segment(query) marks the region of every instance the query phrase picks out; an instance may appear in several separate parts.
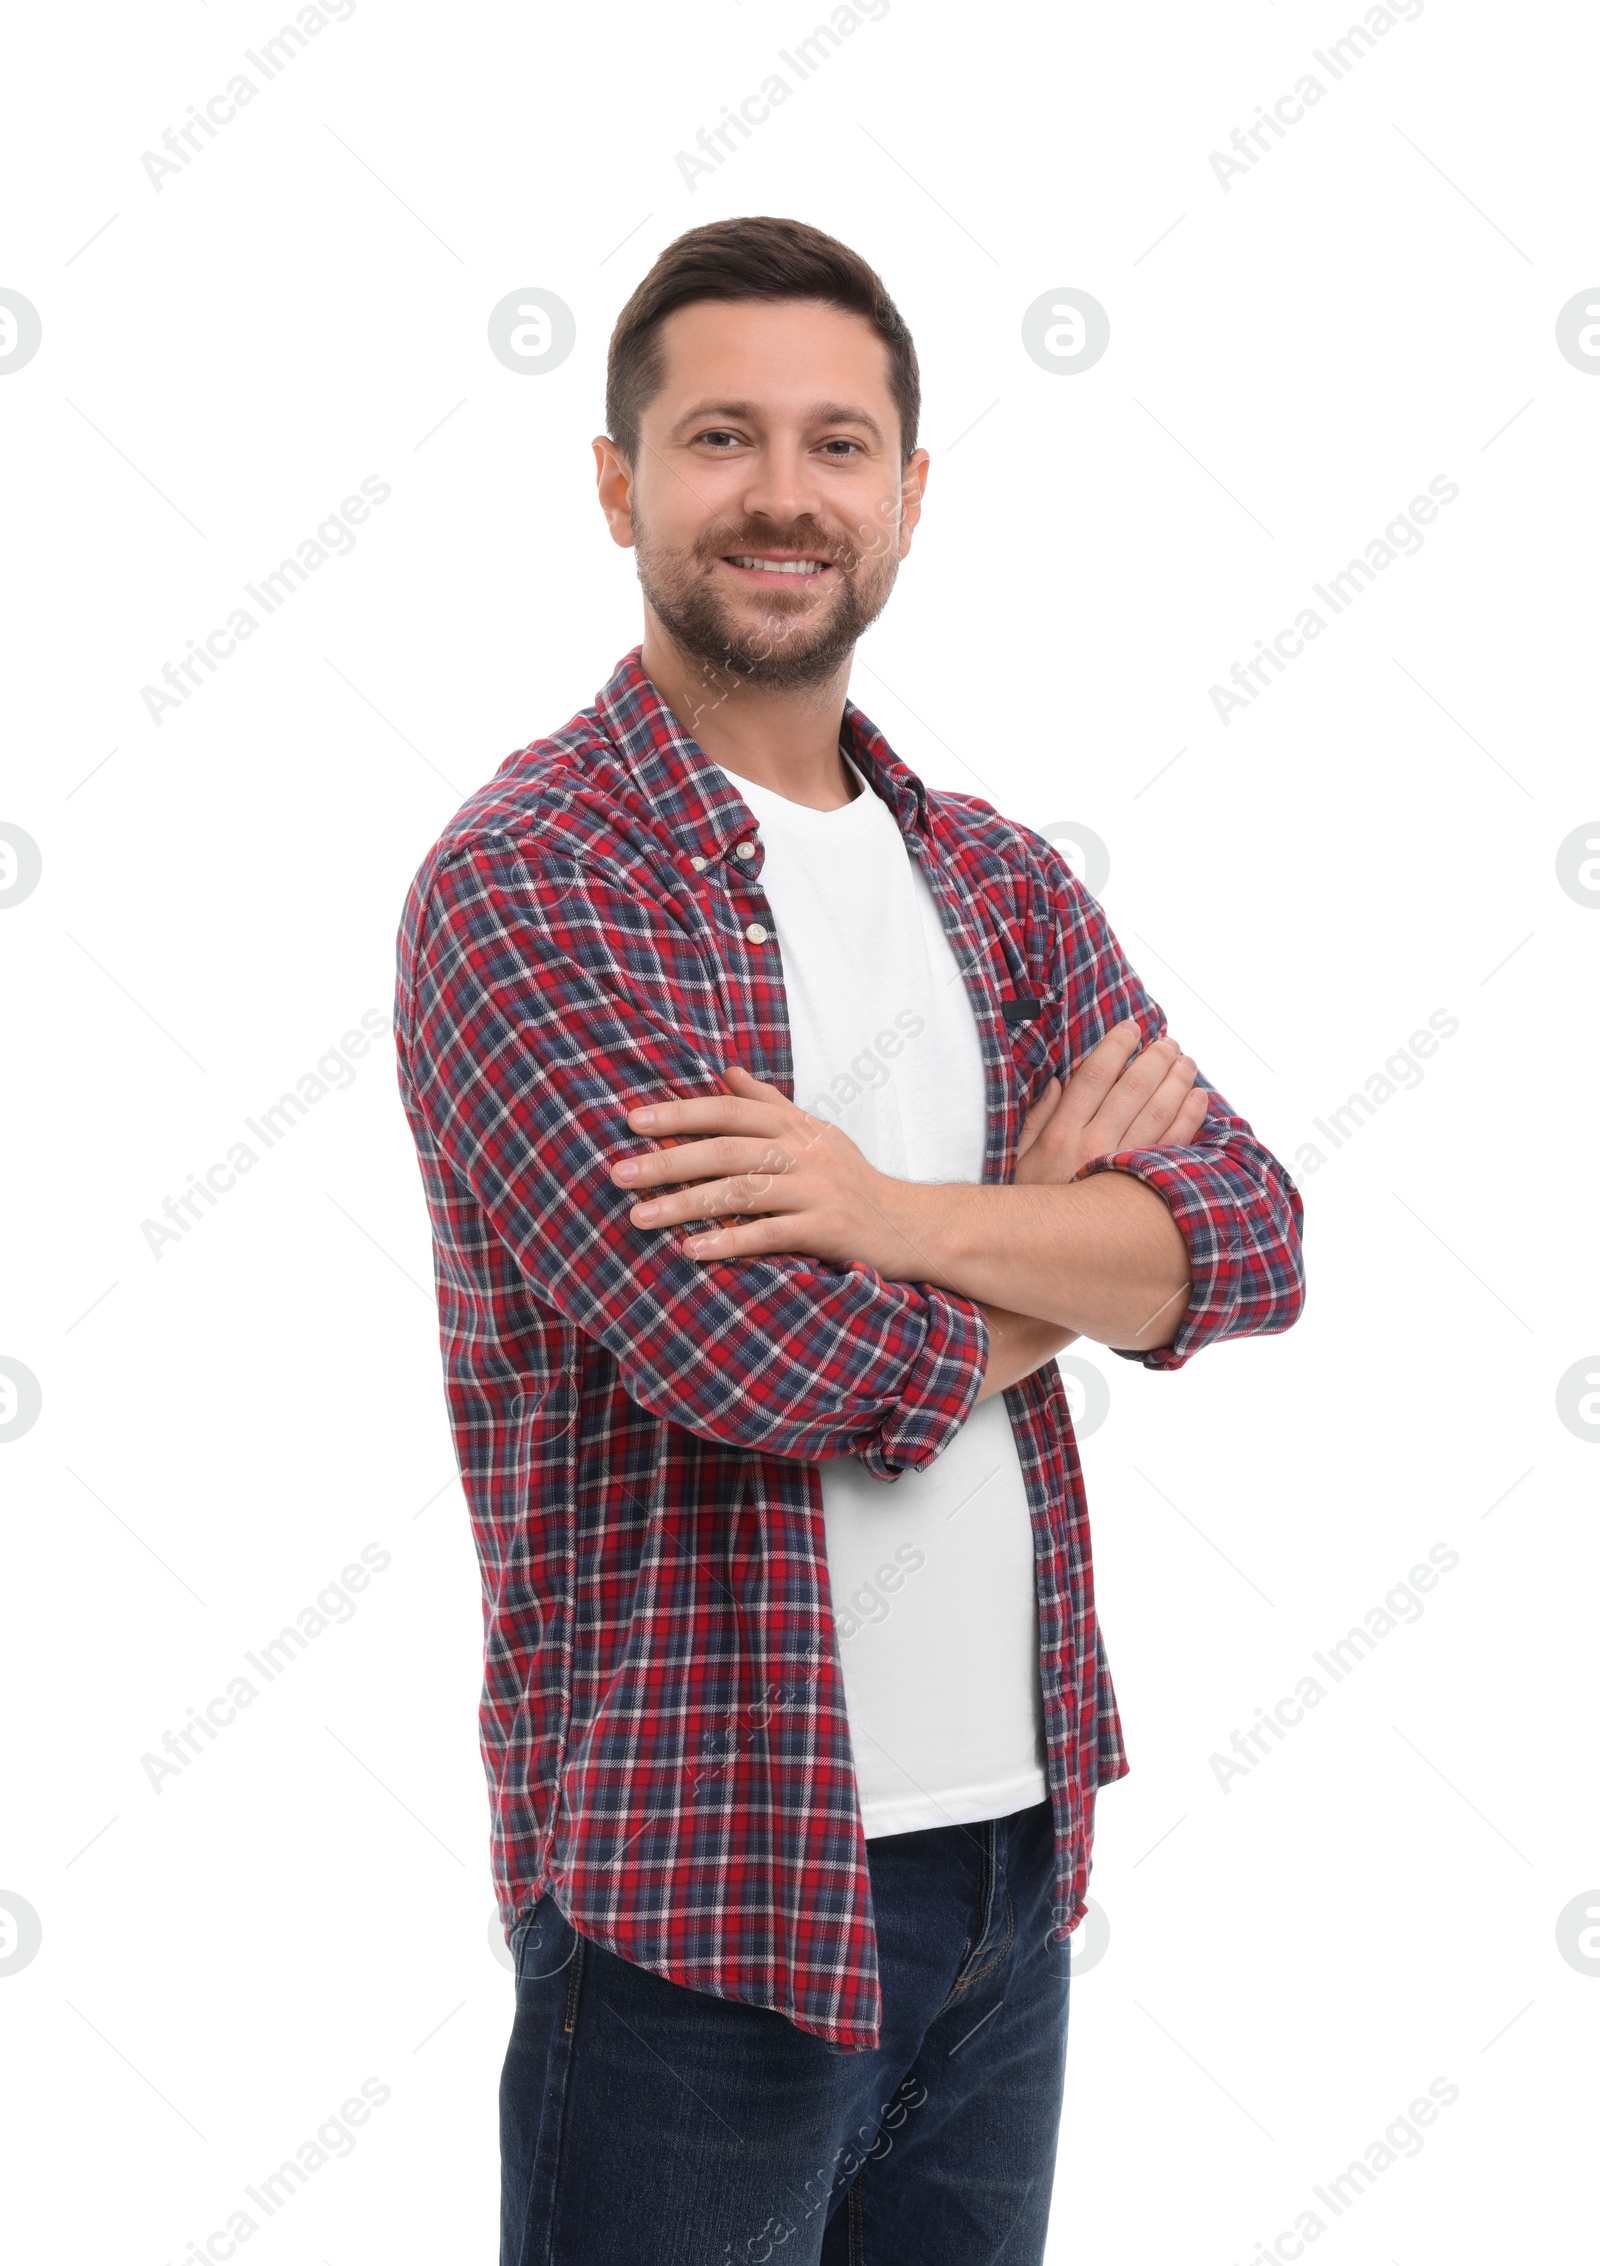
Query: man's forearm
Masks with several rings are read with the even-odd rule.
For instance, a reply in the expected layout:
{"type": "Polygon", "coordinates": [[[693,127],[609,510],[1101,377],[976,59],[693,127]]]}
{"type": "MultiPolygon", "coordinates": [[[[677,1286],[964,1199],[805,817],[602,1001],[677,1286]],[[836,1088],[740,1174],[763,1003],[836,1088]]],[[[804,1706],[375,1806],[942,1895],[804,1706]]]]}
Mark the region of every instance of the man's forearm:
{"type": "Polygon", "coordinates": [[[1187,1312],[1190,1274],[1184,1238],[1162,1198],[1130,1174],[1110,1170],[1066,1185],[896,1184],[895,1217],[915,1254],[903,1276],[1129,1351],[1170,1345],[1187,1312]]]}
{"type": "Polygon", "coordinates": [[[979,1403],[997,1395],[1052,1360],[1067,1345],[1075,1341],[1080,1332],[987,1303],[984,1310],[990,1333],[990,1355],[983,1382],[976,1398],[979,1403]]]}

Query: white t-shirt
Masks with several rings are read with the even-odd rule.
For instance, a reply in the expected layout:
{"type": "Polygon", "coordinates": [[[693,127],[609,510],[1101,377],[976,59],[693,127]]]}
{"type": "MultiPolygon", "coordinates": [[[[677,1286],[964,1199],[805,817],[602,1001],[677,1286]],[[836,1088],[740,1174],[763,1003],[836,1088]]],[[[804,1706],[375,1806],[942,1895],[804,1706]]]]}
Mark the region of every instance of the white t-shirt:
{"type": "MultiPolygon", "coordinates": [[[[885,1485],[849,1456],[820,1463],[828,1562],[864,1829],[868,1836],[989,1819],[1045,1799],[1047,1789],[1033,1532],[1024,1479],[1002,1395],[981,1403],[934,1463],[885,1485]]],[[[765,852],[761,878],[781,951],[797,1104],[843,1128],[876,1168],[901,1180],[976,1183],[982,1178],[985,1137],[985,1073],[972,1006],[931,890],[892,813],[846,756],[860,789],[852,803],[828,812],[799,805],[730,771],[727,775],[756,818],[765,852]]]]}

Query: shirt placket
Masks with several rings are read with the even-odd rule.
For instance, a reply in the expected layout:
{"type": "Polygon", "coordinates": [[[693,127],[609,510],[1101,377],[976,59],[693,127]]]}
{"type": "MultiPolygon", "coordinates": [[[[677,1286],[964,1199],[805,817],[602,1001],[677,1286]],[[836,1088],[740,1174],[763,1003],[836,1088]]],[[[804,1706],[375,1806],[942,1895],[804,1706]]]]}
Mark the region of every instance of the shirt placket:
{"type": "Polygon", "coordinates": [[[734,1034],[742,1059],[753,1048],[759,1060],[745,1064],[757,1075],[793,1096],[792,1039],[788,1020],[781,954],[771,907],[760,882],[765,851],[755,820],[711,856],[697,854],[689,861],[696,870],[713,878],[712,914],[719,931],[722,964],[733,975],[741,1013],[734,1034]]]}

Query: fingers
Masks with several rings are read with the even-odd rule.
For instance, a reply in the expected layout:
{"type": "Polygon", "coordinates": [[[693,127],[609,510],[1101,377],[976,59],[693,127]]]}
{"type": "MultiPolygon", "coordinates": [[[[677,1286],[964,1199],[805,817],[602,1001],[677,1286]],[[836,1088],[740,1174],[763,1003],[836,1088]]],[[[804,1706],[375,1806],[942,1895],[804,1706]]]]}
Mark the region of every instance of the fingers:
{"type": "Polygon", "coordinates": [[[657,1230],[691,1221],[782,1209],[776,1198],[783,1184],[773,1176],[755,1175],[707,1183],[695,1188],[639,1201],[629,1208],[630,1223],[641,1228],[657,1230]]]}
{"type": "Polygon", "coordinates": [[[786,1146],[771,1139],[724,1136],[688,1142],[672,1140],[661,1151],[616,1159],[609,1168],[613,1183],[636,1190],[659,1185],[739,1173],[775,1174],[793,1169],[794,1158],[786,1146]]]}
{"type": "Polygon", "coordinates": [[[1206,1118],[1210,1096],[1205,1088],[1193,1087],[1166,1139],[1173,1145],[1184,1145],[1195,1140],[1206,1118]]]}
{"type": "Polygon", "coordinates": [[[758,1078],[741,1064],[729,1063],[724,1066],[723,1075],[731,1090],[741,1095],[749,1094],[757,1098],[774,1099],[788,1106],[788,1099],[776,1085],[758,1078]]]}
{"type": "Polygon", "coordinates": [[[611,1168],[612,1180],[640,1198],[629,1209],[630,1224],[645,1229],[666,1228],[687,1221],[785,1210],[799,1200],[790,1187],[795,1160],[777,1144],[725,1138],[677,1146],[653,1156],[619,1160],[611,1168]],[[653,1191],[664,1183],[694,1181],[696,1175],[723,1175],[658,1196],[653,1191]]]}
{"type": "Polygon", "coordinates": [[[1117,1144],[1126,1148],[1157,1145],[1181,1145],[1193,1138],[1205,1116],[1208,1097],[1204,1089],[1194,1090],[1197,1067],[1189,1056],[1179,1055],[1142,1108],[1134,1114],[1117,1144]]]}
{"type": "Polygon", "coordinates": [[[792,1222],[781,1218],[745,1221],[704,1231],[683,1241],[681,1248],[689,1258],[704,1260],[730,1259],[778,1253],[793,1254],[797,1245],[792,1222]]]}
{"type": "Polygon", "coordinates": [[[630,1207],[629,1220],[638,1227],[659,1228],[722,1215],[787,1211],[803,1201],[795,1185],[796,1161],[785,1149],[774,1143],[725,1138],[678,1146],[646,1157],[619,1160],[611,1166],[612,1181],[640,1199],[630,1207]],[[672,1187],[664,1196],[654,1192],[664,1184],[686,1182],[693,1185],[672,1187]]]}
{"type": "Polygon", "coordinates": [[[658,1137],[666,1133],[683,1134],[718,1132],[750,1135],[777,1135],[785,1119],[792,1121],[799,1113],[781,1095],[774,1101],[730,1094],[670,1100],[631,1108],[626,1115],[630,1131],[658,1137]]]}
{"type": "MultiPolygon", "coordinates": [[[[1125,1067],[1115,1083],[1083,1128],[1101,1153],[1127,1144],[1128,1131],[1181,1059],[1176,1041],[1169,1036],[1155,1040],[1125,1067]]],[[[1173,1095],[1167,1121],[1181,1096],[1173,1095]]],[[[1188,1076],[1191,1082],[1195,1067],[1190,1060],[1188,1076]]]]}
{"type": "Polygon", "coordinates": [[[1110,1029],[1069,1075],[1063,1092],[1071,1123],[1087,1124],[1124,1074],[1141,1036],[1137,1018],[1130,1018],[1110,1029]]]}
{"type": "Polygon", "coordinates": [[[786,1097],[778,1087],[755,1076],[738,1063],[725,1065],[723,1075],[729,1090],[726,1094],[667,1100],[637,1106],[627,1112],[627,1125],[631,1131],[658,1138],[703,1133],[730,1133],[788,1139],[791,1145],[826,1134],[826,1124],[786,1097]]]}

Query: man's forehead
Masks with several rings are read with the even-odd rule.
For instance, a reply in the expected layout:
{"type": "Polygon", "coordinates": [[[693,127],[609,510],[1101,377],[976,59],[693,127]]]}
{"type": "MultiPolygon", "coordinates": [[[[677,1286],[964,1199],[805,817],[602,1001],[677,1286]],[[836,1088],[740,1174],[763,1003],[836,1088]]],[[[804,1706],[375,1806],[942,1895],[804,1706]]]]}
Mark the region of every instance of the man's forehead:
{"type": "Polygon", "coordinates": [[[673,424],[709,414],[752,419],[778,412],[807,423],[850,422],[862,425],[881,441],[885,406],[892,407],[889,347],[869,322],[855,311],[803,300],[695,301],[664,319],[660,332],[665,377],[655,405],[673,424]]]}

